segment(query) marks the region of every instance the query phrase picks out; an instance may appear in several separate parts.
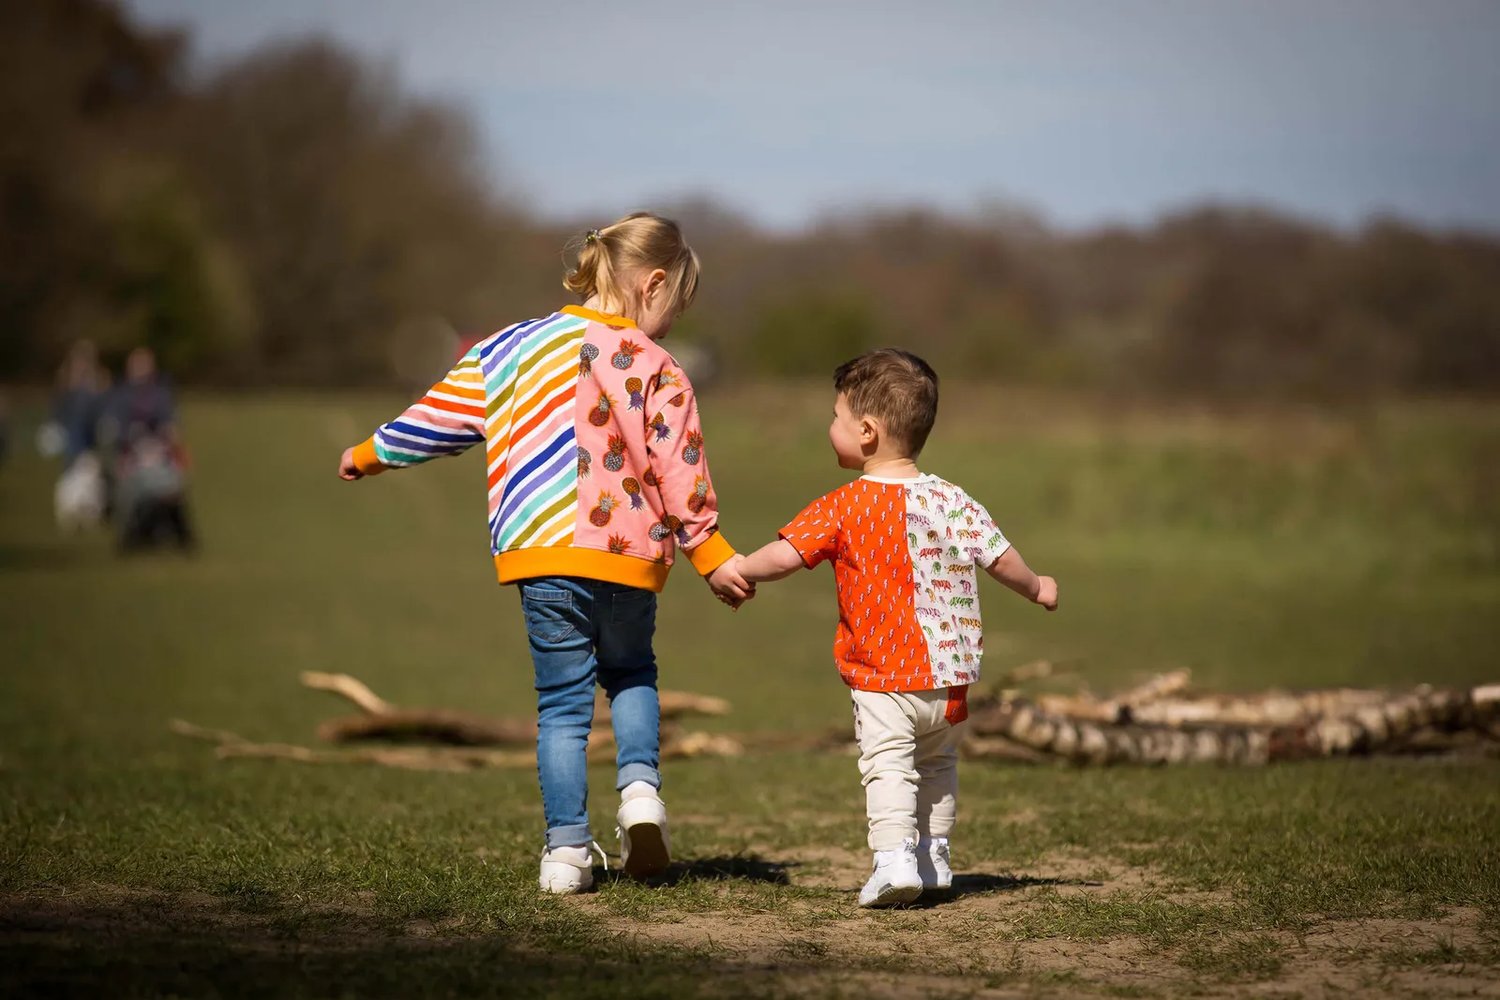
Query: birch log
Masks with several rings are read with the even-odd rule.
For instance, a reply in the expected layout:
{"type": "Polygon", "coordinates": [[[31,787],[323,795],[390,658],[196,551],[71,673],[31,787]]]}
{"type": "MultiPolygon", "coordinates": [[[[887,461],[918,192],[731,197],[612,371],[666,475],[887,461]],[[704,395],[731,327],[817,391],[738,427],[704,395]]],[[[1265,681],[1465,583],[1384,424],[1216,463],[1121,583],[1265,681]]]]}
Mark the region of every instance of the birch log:
{"type": "Polygon", "coordinates": [[[1056,714],[1023,698],[971,706],[970,728],[978,736],[1000,736],[1038,752],[1079,764],[1159,764],[1201,762],[1260,764],[1286,760],[1404,750],[1420,742],[1430,748],[1442,746],[1442,734],[1486,734],[1500,711],[1500,686],[1491,685],[1468,691],[1422,687],[1403,693],[1355,692],[1359,697],[1344,697],[1350,692],[1319,692],[1301,701],[1302,711],[1294,716],[1284,709],[1255,716],[1257,724],[1219,723],[1204,725],[1105,722],[1056,714]],[[1309,708],[1337,708],[1332,714],[1309,717],[1309,708]],[[1294,724],[1266,724],[1265,720],[1294,719],[1294,724]]]}

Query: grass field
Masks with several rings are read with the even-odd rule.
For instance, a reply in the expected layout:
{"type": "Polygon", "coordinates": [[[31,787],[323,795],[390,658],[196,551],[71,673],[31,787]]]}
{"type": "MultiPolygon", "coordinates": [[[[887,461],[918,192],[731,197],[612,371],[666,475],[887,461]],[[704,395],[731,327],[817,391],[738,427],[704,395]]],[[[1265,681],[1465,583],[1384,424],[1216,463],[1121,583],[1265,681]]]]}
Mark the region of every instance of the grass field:
{"type": "MultiPolygon", "coordinates": [[[[544,899],[534,887],[543,824],[532,770],[439,774],[214,758],[210,747],[169,733],[174,716],[264,740],[310,743],[315,725],[344,707],[296,684],[302,669],[349,671],[393,702],[519,716],[532,710],[530,670],[515,592],[495,586],[486,550],[478,455],[351,486],[333,477],[338,451],[402,405],[393,396],[190,398],[183,422],[195,456],[194,505],[204,542],[200,556],[115,559],[105,537],[60,539],[50,522],[51,467],[22,451],[0,470],[0,993],[93,996],[1014,996],[1500,996],[1500,761],[1349,760],[1250,769],[1094,770],[963,765],[954,899],[898,912],[864,913],[853,902],[867,866],[861,792],[852,758],[782,754],[669,763],[664,770],[679,868],[659,886],[604,880],[595,895],[544,899]]],[[[1034,567],[1060,578],[1063,609],[1049,616],[992,586],[984,592],[989,672],[1044,656],[1101,691],[1185,664],[1203,687],[1458,684],[1500,679],[1500,407],[1397,404],[1352,414],[1209,415],[1183,410],[1109,410],[1089,402],[962,387],[950,391],[923,464],[980,496],[1034,567]]],[[[658,643],[663,686],[725,696],[736,710],[706,729],[817,733],[848,720],[848,700],[829,659],[836,610],[827,570],[775,584],[733,616],[682,566],[662,598],[658,643]]],[[[820,387],[710,392],[704,414],[726,536],[743,549],[759,544],[812,498],[843,481],[823,437],[830,396],[820,387]]],[[[612,769],[592,775],[595,836],[612,848],[612,769]]]]}

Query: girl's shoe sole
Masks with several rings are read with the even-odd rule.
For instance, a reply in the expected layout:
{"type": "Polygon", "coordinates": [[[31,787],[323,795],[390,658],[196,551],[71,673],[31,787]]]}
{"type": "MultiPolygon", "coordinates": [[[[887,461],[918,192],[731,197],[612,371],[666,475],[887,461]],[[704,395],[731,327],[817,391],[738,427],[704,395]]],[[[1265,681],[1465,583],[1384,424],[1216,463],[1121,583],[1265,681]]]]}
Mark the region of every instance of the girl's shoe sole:
{"type": "Polygon", "coordinates": [[[624,864],[625,873],[634,878],[642,878],[660,874],[666,870],[670,863],[670,855],[663,829],[655,823],[641,823],[629,827],[626,832],[630,842],[630,850],[624,864]]]}

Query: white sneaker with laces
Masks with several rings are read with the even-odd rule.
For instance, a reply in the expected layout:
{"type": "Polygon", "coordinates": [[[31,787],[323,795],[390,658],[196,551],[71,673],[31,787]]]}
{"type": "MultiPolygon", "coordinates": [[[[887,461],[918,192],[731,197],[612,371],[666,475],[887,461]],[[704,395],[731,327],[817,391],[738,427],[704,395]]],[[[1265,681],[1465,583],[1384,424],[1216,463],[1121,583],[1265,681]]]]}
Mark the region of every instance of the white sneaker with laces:
{"type": "Polygon", "coordinates": [[[923,890],[923,881],[918,869],[918,859],[915,841],[908,839],[899,850],[875,852],[872,875],[860,892],[858,903],[862,907],[880,907],[908,903],[916,900],[923,890]]]}
{"type": "Polygon", "coordinates": [[[548,849],[541,858],[539,885],[543,891],[555,894],[578,894],[593,887],[592,856],[589,846],[573,846],[548,849]]]}
{"type": "Polygon", "coordinates": [[[644,781],[635,781],[622,790],[622,800],[617,815],[617,827],[620,844],[621,864],[627,874],[635,878],[643,878],[664,872],[670,864],[670,838],[668,830],[666,809],[655,787],[644,781]]]}
{"type": "Polygon", "coordinates": [[[951,888],[952,882],[949,837],[933,837],[919,839],[916,851],[917,863],[924,890],[946,890],[951,888]]]}

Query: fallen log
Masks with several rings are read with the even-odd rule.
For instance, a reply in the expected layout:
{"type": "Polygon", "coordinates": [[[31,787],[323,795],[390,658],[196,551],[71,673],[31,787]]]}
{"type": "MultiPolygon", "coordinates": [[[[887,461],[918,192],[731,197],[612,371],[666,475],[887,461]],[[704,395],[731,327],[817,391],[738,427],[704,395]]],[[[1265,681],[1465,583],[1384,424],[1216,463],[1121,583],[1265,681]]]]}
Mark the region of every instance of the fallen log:
{"type": "MultiPolygon", "coordinates": [[[[300,682],[307,687],[340,695],[362,710],[363,714],[333,719],[318,726],[318,738],[333,743],[382,740],[396,742],[426,742],[468,746],[518,746],[535,743],[537,728],[534,718],[486,717],[451,709],[404,708],[393,705],[376,695],[367,685],[350,675],[308,671],[301,673],[300,682]]],[[[672,690],[659,690],[660,717],[665,721],[689,715],[727,715],[731,705],[722,698],[672,690]]],[[[608,727],[611,717],[608,701],[600,691],[595,702],[594,735],[589,742],[613,742],[608,727]]]]}
{"type": "Polygon", "coordinates": [[[971,707],[970,728],[976,736],[1000,736],[1038,752],[1079,764],[1160,764],[1198,762],[1257,764],[1309,758],[1413,750],[1419,745],[1428,749],[1444,745],[1444,734],[1465,733],[1486,734],[1500,702],[1497,686],[1463,691],[1422,687],[1407,692],[1355,699],[1314,698],[1303,704],[1338,704],[1350,713],[1312,718],[1300,714],[1295,725],[1213,723],[1205,725],[1161,725],[1140,721],[1106,722],[1049,712],[1041,705],[1021,698],[971,707]]]}
{"type": "Polygon", "coordinates": [[[457,711],[441,709],[393,709],[382,713],[340,717],[319,724],[317,736],[325,742],[340,743],[368,740],[384,740],[396,742],[430,742],[469,746],[499,746],[535,744],[538,725],[532,720],[508,718],[484,718],[457,711]]]}
{"type": "Polygon", "coordinates": [[[997,760],[1029,764],[1044,763],[1054,759],[1047,754],[1023,745],[1003,736],[982,736],[968,735],[962,741],[959,748],[961,756],[968,759],[997,760]]]}
{"type": "MultiPolygon", "coordinates": [[[[179,735],[216,744],[215,755],[218,759],[247,758],[276,759],[318,764],[369,764],[409,770],[457,772],[488,768],[535,768],[535,750],[507,750],[471,747],[384,746],[330,749],[305,747],[291,744],[254,742],[229,731],[205,728],[182,720],[172,720],[168,727],[179,735]]],[[[738,756],[744,753],[744,746],[735,738],[721,734],[690,732],[664,738],[659,754],[662,760],[717,756],[738,756]]],[[[608,763],[614,760],[612,740],[591,740],[586,754],[590,763],[608,763]]]]}

